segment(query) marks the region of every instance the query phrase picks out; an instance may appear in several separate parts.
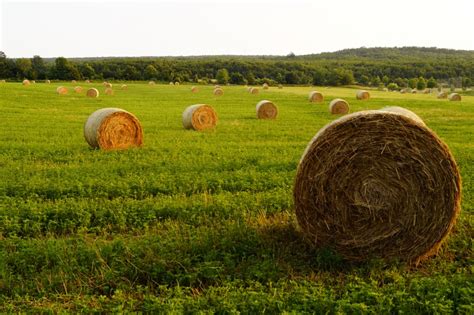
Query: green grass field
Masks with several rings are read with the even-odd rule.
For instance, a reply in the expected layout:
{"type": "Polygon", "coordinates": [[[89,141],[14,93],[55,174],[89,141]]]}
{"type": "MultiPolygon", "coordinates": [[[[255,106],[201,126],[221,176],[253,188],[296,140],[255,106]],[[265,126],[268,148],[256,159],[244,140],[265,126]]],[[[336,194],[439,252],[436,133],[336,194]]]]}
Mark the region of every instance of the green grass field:
{"type": "Polygon", "coordinates": [[[249,95],[244,87],[224,87],[225,96],[214,98],[211,86],[202,86],[199,93],[192,94],[189,86],[130,84],[127,92],[116,88],[113,96],[103,95],[104,88],[96,83],[102,95],[96,100],[72,92],[62,97],[54,93],[58,84],[40,84],[24,87],[18,83],[0,84],[0,312],[60,312],[127,311],[193,313],[341,313],[458,313],[473,314],[474,288],[473,284],[474,168],[474,96],[463,96],[462,103],[439,100],[433,95],[416,95],[373,91],[371,101],[355,101],[355,89],[317,87],[325,96],[324,104],[311,104],[306,100],[311,87],[272,88],[257,95],[249,95]],[[351,112],[388,106],[403,106],[417,113],[450,147],[460,168],[463,180],[462,213],[453,234],[438,256],[417,267],[376,261],[356,265],[343,261],[330,251],[313,249],[302,241],[292,208],[292,188],[298,162],[307,144],[319,129],[336,117],[328,114],[328,102],[334,97],[344,97],[350,102],[351,112]],[[89,114],[102,107],[119,107],[135,113],[144,127],[144,147],[139,149],[109,152],[89,149],[83,137],[83,125],[89,114]],[[188,105],[207,102],[216,109],[219,119],[217,130],[209,132],[196,132],[182,129],[181,114],[188,105]],[[255,105],[261,99],[273,100],[279,108],[279,118],[274,121],[256,120],[255,105]]]}

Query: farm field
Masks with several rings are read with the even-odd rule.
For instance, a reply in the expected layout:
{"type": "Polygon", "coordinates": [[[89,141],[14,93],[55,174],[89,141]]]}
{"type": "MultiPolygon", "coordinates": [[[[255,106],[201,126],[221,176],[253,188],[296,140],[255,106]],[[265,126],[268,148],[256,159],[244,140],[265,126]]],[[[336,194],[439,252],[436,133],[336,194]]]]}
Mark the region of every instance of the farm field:
{"type": "Polygon", "coordinates": [[[96,100],[74,93],[72,83],[60,83],[69,88],[69,95],[56,95],[58,83],[23,86],[19,83],[0,83],[0,286],[0,312],[58,312],[129,311],[195,313],[281,313],[287,311],[298,313],[474,313],[473,261],[474,189],[474,96],[464,95],[461,102],[440,101],[435,95],[372,91],[370,101],[356,101],[354,88],[296,87],[261,89],[258,95],[250,95],[243,86],[224,87],[224,96],[212,96],[212,86],[199,86],[199,93],[191,93],[189,85],[174,86],[127,83],[129,90],[120,90],[117,82],[114,95],[105,95],[102,84],[79,84],[84,87],[97,87],[102,94],[96,100]],[[306,244],[299,230],[293,210],[292,190],[298,162],[307,144],[320,128],[337,117],[328,113],[328,102],[338,96],[350,102],[351,112],[388,106],[402,106],[415,112],[447,143],[458,163],[463,181],[462,213],[452,235],[438,255],[417,267],[380,261],[358,264],[345,262],[329,250],[317,250],[306,244]],[[89,148],[83,136],[83,125],[89,115],[98,108],[118,107],[134,113],[144,128],[144,146],[139,149],[106,152],[89,148]],[[220,118],[216,130],[203,132],[184,130],[180,117],[187,106],[201,103],[212,105],[220,118]],[[256,120],[255,106],[262,99],[272,100],[279,108],[278,120],[256,120]],[[307,97],[310,90],[320,90],[326,99],[323,103],[309,103],[307,97]]]}

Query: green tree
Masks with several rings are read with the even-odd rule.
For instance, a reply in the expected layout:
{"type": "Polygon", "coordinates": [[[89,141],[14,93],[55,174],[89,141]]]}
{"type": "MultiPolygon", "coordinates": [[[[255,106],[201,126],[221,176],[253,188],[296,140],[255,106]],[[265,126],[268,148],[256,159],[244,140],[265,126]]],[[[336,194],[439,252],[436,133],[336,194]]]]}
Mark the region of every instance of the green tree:
{"type": "Polygon", "coordinates": [[[391,84],[390,82],[387,86],[388,90],[392,91],[397,90],[399,89],[398,85],[396,83],[392,82],[391,84]]]}
{"type": "Polygon", "coordinates": [[[358,83],[365,86],[369,85],[370,82],[370,78],[366,75],[362,75],[358,81],[358,83]]]}
{"type": "Polygon", "coordinates": [[[32,63],[30,59],[22,58],[16,60],[17,76],[19,79],[30,78],[31,78],[32,67],[32,63]]]}
{"type": "Polygon", "coordinates": [[[412,88],[410,89],[415,89],[417,85],[418,79],[416,78],[412,78],[408,80],[408,87],[412,88]]]}
{"type": "Polygon", "coordinates": [[[246,84],[247,82],[247,81],[241,73],[237,72],[232,72],[230,76],[230,83],[235,84],[246,84]]]}
{"type": "Polygon", "coordinates": [[[157,70],[154,66],[150,64],[145,69],[145,78],[148,80],[153,79],[157,79],[158,75],[158,71],[157,70]]]}
{"type": "Polygon", "coordinates": [[[95,77],[96,75],[94,68],[89,64],[87,62],[86,64],[82,64],[80,67],[80,71],[83,77],[86,78],[91,79],[95,77]]]}
{"type": "Polygon", "coordinates": [[[374,76],[371,80],[371,86],[373,86],[377,87],[381,85],[382,83],[382,82],[379,76],[374,76]]]}
{"type": "Polygon", "coordinates": [[[416,86],[417,90],[422,90],[426,89],[426,81],[423,77],[419,77],[421,78],[418,78],[417,84],[416,86]]]}
{"type": "Polygon", "coordinates": [[[216,79],[219,84],[227,84],[229,81],[230,77],[227,69],[223,68],[218,70],[216,75],[216,79]]]}
{"type": "Polygon", "coordinates": [[[48,70],[43,60],[40,56],[36,55],[32,58],[31,62],[32,66],[32,78],[35,79],[44,79],[46,78],[47,70],[48,70]]]}
{"type": "Polygon", "coordinates": [[[390,82],[390,78],[386,75],[385,74],[382,78],[382,81],[385,86],[387,86],[390,82]]]}
{"type": "Polygon", "coordinates": [[[77,68],[66,59],[67,58],[62,57],[58,57],[55,61],[55,66],[54,70],[55,76],[57,79],[64,80],[69,80],[74,79],[78,80],[81,79],[81,75],[77,68]]]}
{"type": "Polygon", "coordinates": [[[464,77],[462,80],[462,88],[464,89],[468,88],[472,86],[472,80],[468,77],[464,77]]]}
{"type": "Polygon", "coordinates": [[[435,88],[437,86],[437,82],[436,79],[432,78],[434,77],[429,77],[431,78],[427,81],[427,88],[435,88]]]}

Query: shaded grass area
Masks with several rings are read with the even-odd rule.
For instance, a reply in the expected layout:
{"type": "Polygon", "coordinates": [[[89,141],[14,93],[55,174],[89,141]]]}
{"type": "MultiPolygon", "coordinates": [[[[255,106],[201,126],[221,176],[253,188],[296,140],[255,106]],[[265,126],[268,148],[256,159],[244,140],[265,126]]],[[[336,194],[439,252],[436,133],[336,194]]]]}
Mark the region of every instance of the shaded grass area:
{"type": "Polygon", "coordinates": [[[189,86],[149,86],[145,84],[128,84],[129,90],[94,99],[75,94],[60,96],[55,94],[56,85],[37,84],[26,88],[18,84],[0,84],[0,110],[3,120],[0,128],[0,311],[117,311],[182,312],[259,313],[264,312],[369,313],[473,313],[472,271],[474,142],[474,97],[464,95],[462,103],[439,100],[433,95],[411,95],[373,91],[371,101],[356,101],[354,89],[317,87],[325,96],[324,104],[307,103],[308,87],[261,90],[259,96],[247,94],[244,87],[224,87],[225,95],[217,99],[212,94],[212,87],[201,87],[200,93],[192,94],[189,86]],[[334,118],[328,112],[327,103],[334,97],[347,98],[353,111],[400,105],[416,112],[451,148],[460,168],[463,181],[463,210],[453,235],[437,257],[416,268],[399,263],[387,264],[378,260],[354,266],[327,249],[317,250],[308,245],[299,231],[292,209],[292,188],[297,164],[306,145],[319,129],[334,118]],[[82,126],[89,114],[100,107],[119,107],[133,112],[144,126],[144,148],[121,152],[90,151],[82,135],[82,126]],[[216,131],[200,133],[184,130],[181,125],[181,113],[189,104],[206,103],[214,106],[220,118],[216,131]],[[262,99],[271,99],[281,112],[276,122],[255,120],[255,104],[262,99]]]}

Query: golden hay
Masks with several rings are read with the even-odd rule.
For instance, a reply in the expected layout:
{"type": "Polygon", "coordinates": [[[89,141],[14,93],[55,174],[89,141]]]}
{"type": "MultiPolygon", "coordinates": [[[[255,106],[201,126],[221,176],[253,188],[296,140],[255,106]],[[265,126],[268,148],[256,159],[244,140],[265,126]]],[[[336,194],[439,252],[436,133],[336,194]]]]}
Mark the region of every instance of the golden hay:
{"type": "Polygon", "coordinates": [[[2,79],[1,81],[0,79],[0,83],[6,83],[6,80],[2,79]]]}
{"type": "Polygon", "coordinates": [[[89,116],[84,126],[84,136],[89,145],[93,148],[98,148],[106,150],[119,149],[126,149],[132,147],[138,147],[142,145],[143,141],[143,131],[139,120],[132,114],[124,110],[117,108],[104,108],[96,111],[89,116]]]}
{"type": "Polygon", "coordinates": [[[36,84],[36,81],[35,80],[31,80],[31,84],[36,84]]]}
{"type": "Polygon", "coordinates": [[[47,84],[50,84],[52,82],[49,80],[45,80],[46,85],[47,84]]]}
{"type": "Polygon", "coordinates": [[[370,93],[368,91],[364,90],[358,90],[356,94],[356,98],[359,100],[366,100],[370,99],[370,93]]]}
{"type": "Polygon", "coordinates": [[[113,89],[108,87],[108,88],[105,89],[104,93],[107,95],[113,95],[114,93],[113,89]]]}
{"type": "Polygon", "coordinates": [[[169,82],[169,85],[174,85],[174,83],[173,82],[169,82]]]}
{"type": "Polygon", "coordinates": [[[176,81],[174,84],[174,85],[178,85],[179,87],[180,83],[181,82],[176,81]]]}
{"type": "Polygon", "coordinates": [[[192,105],[186,108],[182,115],[182,121],[184,129],[202,130],[215,128],[217,124],[218,120],[217,114],[214,109],[210,106],[205,104],[195,104],[197,105],[192,105]]]}
{"type": "Polygon", "coordinates": [[[87,84],[91,83],[90,80],[85,80],[86,85],[87,84]]]}
{"type": "Polygon", "coordinates": [[[264,83],[262,86],[263,89],[266,90],[270,87],[269,86],[267,83],[264,83]]]}
{"type": "Polygon", "coordinates": [[[278,109],[274,103],[270,101],[266,100],[263,100],[256,104],[256,110],[257,118],[260,119],[276,119],[278,115],[278,109]]]}
{"type": "Polygon", "coordinates": [[[323,94],[317,91],[311,91],[309,94],[308,98],[309,102],[323,102],[324,99],[323,94]]]}
{"type": "Polygon", "coordinates": [[[448,93],[444,91],[440,92],[439,92],[437,96],[438,99],[446,99],[448,97],[448,93]]]}
{"type": "Polygon", "coordinates": [[[104,86],[107,88],[111,88],[114,86],[112,84],[107,82],[104,86]]]}
{"type": "Polygon", "coordinates": [[[255,95],[259,94],[259,89],[254,87],[252,87],[252,89],[251,87],[249,91],[250,93],[251,94],[255,95]]]}
{"type": "Polygon", "coordinates": [[[430,94],[431,93],[431,89],[426,89],[422,92],[425,94],[430,94]]]}
{"type": "Polygon", "coordinates": [[[388,106],[381,109],[380,110],[380,111],[384,111],[396,114],[404,115],[404,116],[409,118],[415,121],[415,122],[424,126],[426,126],[424,122],[418,115],[411,111],[405,108],[397,106],[388,106]]]}
{"type": "Polygon", "coordinates": [[[413,94],[417,94],[418,91],[415,89],[414,89],[410,92],[413,94]]]}
{"type": "Polygon", "coordinates": [[[337,98],[332,100],[329,105],[329,112],[332,114],[347,114],[349,111],[349,106],[348,102],[342,99],[337,98]]]}
{"type": "Polygon", "coordinates": [[[76,82],[76,80],[72,80],[71,83],[75,84],[76,82]]]}
{"type": "Polygon", "coordinates": [[[308,145],[299,163],[293,193],[297,219],[308,241],[320,248],[331,248],[349,261],[364,261],[374,258],[380,258],[389,261],[395,259],[416,263],[436,253],[449,234],[460,212],[461,190],[461,178],[455,161],[449,149],[435,133],[418,121],[401,113],[385,109],[380,111],[370,110],[344,116],[330,123],[320,130],[308,145]]]}
{"type": "Polygon", "coordinates": [[[449,101],[461,101],[461,95],[460,95],[456,93],[450,93],[448,97],[449,101]]]}
{"type": "Polygon", "coordinates": [[[283,85],[281,84],[279,84],[278,87],[278,89],[283,89],[283,85]]]}
{"type": "Polygon", "coordinates": [[[192,93],[196,93],[199,92],[199,91],[198,87],[194,86],[192,86],[191,91],[192,93]]]}
{"type": "Polygon", "coordinates": [[[86,95],[88,97],[95,98],[99,97],[99,91],[95,88],[91,88],[87,90],[86,95]]]}
{"type": "Polygon", "coordinates": [[[82,93],[83,89],[82,87],[78,86],[77,85],[74,89],[75,92],[78,93],[82,93]]]}
{"type": "Polygon", "coordinates": [[[149,81],[149,83],[147,84],[151,85],[155,85],[156,84],[155,81],[149,81]]]}
{"type": "Polygon", "coordinates": [[[63,95],[68,94],[68,90],[67,88],[63,86],[58,86],[60,87],[57,87],[56,91],[59,95],[63,95]]]}
{"type": "Polygon", "coordinates": [[[26,79],[22,81],[22,84],[25,86],[29,86],[31,84],[29,80],[26,79]]]}
{"type": "Polygon", "coordinates": [[[225,93],[224,92],[221,88],[216,88],[213,90],[213,94],[216,96],[221,96],[225,93]]]}
{"type": "Polygon", "coordinates": [[[126,84],[122,84],[121,87],[122,90],[128,90],[128,86],[126,84]]]}

